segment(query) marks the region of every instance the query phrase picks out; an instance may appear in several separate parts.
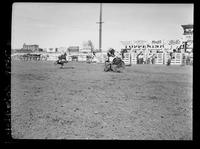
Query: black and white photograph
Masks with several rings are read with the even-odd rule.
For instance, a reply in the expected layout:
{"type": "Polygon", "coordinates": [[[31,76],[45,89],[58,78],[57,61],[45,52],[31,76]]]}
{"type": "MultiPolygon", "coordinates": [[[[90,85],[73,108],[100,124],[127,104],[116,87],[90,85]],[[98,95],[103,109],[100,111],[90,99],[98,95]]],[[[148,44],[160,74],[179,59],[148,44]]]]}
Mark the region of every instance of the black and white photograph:
{"type": "Polygon", "coordinates": [[[16,2],[12,4],[11,45],[11,139],[51,140],[193,140],[193,39],[194,3],[78,3],[68,3],[16,2]]]}

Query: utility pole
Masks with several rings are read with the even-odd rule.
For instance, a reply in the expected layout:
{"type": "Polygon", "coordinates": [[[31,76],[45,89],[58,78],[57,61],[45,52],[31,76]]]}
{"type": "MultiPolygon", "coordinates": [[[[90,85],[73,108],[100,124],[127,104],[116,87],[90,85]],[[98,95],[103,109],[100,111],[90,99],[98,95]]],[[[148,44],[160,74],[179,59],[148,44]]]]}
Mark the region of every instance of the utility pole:
{"type": "Polygon", "coordinates": [[[99,49],[101,53],[102,51],[102,23],[105,23],[103,22],[102,21],[102,3],[100,3],[100,15],[99,22],[97,22],[99,25],[99,49]]]}

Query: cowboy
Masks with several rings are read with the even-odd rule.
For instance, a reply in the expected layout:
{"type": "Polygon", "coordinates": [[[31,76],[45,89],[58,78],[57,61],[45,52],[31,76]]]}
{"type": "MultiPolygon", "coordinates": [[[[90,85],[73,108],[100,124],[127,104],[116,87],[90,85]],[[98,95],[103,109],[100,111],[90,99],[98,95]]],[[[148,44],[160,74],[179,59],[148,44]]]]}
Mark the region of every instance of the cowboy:
{"type": "Polygon", "coordinates": [[[66,61],[66,54],[67,56],[66,51],[65,53],[59,56],[58,57],[59,62],[66,61]]]}
{"type": "Polygon", "coordinates": [[[111,57],[115,57],[115,50],[112,48],[110,48],[107,53],[108,58],[108,62],[113,61],[109,58],[111,57]]]}

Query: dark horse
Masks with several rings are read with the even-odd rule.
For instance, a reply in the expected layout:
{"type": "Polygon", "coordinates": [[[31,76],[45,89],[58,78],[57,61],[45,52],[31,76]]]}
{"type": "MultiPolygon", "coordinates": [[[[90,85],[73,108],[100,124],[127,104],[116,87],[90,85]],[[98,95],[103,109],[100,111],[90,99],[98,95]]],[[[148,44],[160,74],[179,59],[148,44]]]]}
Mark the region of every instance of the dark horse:
{"type": "Polygon", "coordinates": [[[54,63],[55,65],[58,64],[62,66],[59,68],[63,68],[64,64],[64,63],[68,63],[67,59],[66,58],[66,54],[67,56],[66,51],[65,53],[59,56],[58,55],[58,60],[54,63]]]}
{"type": "Polygon", "coordinates": [[[118,72],[122,72],[123,70],[124,68],[125,70],[125,65],[124,61],[120,58],[118,57],[116,57],[112,60],[114,61],[108,61],[110,60],[105,61],[105,65],[104,70],[105,72],[109,71],[118,72]]]}

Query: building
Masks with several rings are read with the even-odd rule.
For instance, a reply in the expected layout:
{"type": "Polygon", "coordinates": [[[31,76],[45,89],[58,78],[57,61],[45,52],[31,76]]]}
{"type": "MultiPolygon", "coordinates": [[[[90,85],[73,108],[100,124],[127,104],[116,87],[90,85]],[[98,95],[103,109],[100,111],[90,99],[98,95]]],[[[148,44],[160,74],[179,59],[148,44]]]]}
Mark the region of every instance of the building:
{"type": "Polygon", "coordinates": [[[184,48],[186,49],[184,50],[189,52],[193,51],[193,25],[192,24],[188,24],[186,25],[181,25],[181,26],[183,29],[183,41],[185,44],[184,48]]]}
{"type": "Polygon", "coordinates": [[[56,52],[56,48],[45,48],[46,52],[51,53],[55,53],[56,52]]]}
{"type": "Polygon", "coordinates": [[[47,48],[43,48],[43,51],[46,52],[48,51],[47,48]]]}
{"type": "Polygon", "coordinates": [[[68,52],[66,47],[59,47],[58,49],[57,47],[57,52],[62,53],[68,52]]]}
{"type": "Polygon", "coordinates": [[[71,46],[67,48],[67,52],[71,55],[78,55],[79,53],[79,46],[71,46]]]}
{"type": "Polygon", "coordinates": [[[184,35],[190,36],[189,35],[191,36],[188,38],[192,38],[193,32],[193,25],[191,24],[187,24],[189,25],[181,25],[184,31],[183,34],[184,35]]]}
{"type": "Polygon", "coordinates": [[[40,47],[39,49],[39,45],[33,44],[35,45],[26,45],[24,42],[23,47],[22,49],[25,50],[29,51],[29,50],[33,52],[38,51],[39,51],[40,47]]]}
{"type": "Polygon", "coordinates": [[[82,47],[79,52],[84,53],[91,53],[93,49],[93,46],[91,41],[85,41],[87,42],[83,42],[82,47]]]}

